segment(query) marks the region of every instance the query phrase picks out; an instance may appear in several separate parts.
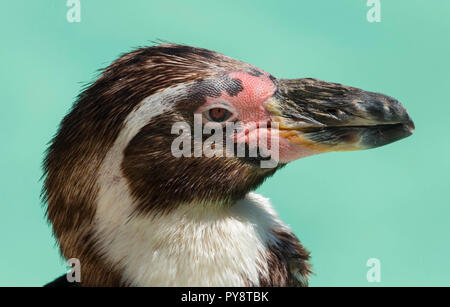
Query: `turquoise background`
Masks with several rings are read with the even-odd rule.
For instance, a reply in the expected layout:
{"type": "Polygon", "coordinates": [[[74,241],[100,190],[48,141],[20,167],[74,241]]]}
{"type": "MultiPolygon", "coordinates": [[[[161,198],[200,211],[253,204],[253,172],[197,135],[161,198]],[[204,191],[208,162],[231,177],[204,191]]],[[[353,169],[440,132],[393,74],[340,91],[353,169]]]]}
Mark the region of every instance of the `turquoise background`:
{"type": "Polygon", "coordinates": [[[311,286],[345,286],[450,285],[450,200],[449,177],[450,171],[449,102],[450,1],[446,0],[381,0],[382,23],[370,23],[365,19],[368,8],[364,0],[292,1],[81,1],[81,23],[67,23],[65,1],[3,1],[0,11],[1,48],[0,135],[0,285],[42,285],[65,271],[65,264],[60,258],[49,228],[44,219],[40,198],[43,151],[84,83],[95,79],[97,69],[107,66],[120,54],[159,39],[212,49],[255,65],[281,78],[312,77],[337,82],[387,94],[399,99],[408,109],[418,128],[413,136],[388,146],[367,151],[325,154],[295,161],[267,181],[258,191],[271,198],[282,219],[288,223],[311,252],[314,274],[311,286]],[[368,283],[366,261],[373,256],[381,261],[381,283],[368,283]]]}

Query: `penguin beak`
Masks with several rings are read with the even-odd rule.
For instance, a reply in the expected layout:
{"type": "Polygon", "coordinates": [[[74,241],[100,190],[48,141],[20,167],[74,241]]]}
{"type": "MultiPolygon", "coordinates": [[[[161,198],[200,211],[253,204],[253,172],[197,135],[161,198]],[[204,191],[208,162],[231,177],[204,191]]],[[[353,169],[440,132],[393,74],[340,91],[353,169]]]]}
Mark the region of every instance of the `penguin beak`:
{"type": "Polygon", "coordinates": [[[406,109],[396,100],[388,96],[338,84],[326,82],[314,79],[284,79],[276,81],[278,89],[274,95],[265,102],[265,108],[271,115],[271,120],[278,123],[280,137],[285,139],[292,144],[316,153],[357,150],[379,147],[399,140],[409,136],[413,133],[415,126],[406,109]]]}

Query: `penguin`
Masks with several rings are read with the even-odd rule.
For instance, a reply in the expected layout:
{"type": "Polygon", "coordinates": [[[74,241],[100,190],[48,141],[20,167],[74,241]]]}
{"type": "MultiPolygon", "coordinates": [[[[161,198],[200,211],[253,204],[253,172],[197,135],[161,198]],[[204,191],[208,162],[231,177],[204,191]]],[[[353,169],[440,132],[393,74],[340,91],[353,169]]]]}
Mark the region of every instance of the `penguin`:
{"type": "MultiPolygon", "coordinates": [[[[47,286],[288,286],[307,286],[311,272],[310,253],[277,214],[269,200],[253,191],[278,170],[292,161],[319,153],[367,149],[382,146],[410,136],[414,130],[414,123],[405,108],[392,97],[340,84],[310,78],[280,79],[254,66],[206,49],[174,44],[162,44],[134,50],[121,56],[101,72],[97,80],[83,90],[70,111],[64,118],[47,151],[44,166],[43,200],[46,204],[46,214],[63,257],[67,259],[76,258],[80,264],[80,282],[70,283],[64,275],[47,286]],[[198,153],[195,146],[185,146],[180,155],[180,131],[184,132],[183,142],[192,145],[196,126],[202,131],[210,124],[223,133],[210,148],[214,154],[198,153]],[[276,148],[276,160],[267,155],[268,149],[264,147],[263,137],[270,137],[270,148],[276,148]],[[241,155],[227,155],[229,148],[244,148],[241,155]],[[270,167],[261,167],[268,160],[276,162],[270,167]]],[[[203,147],[211,133],[203,133],[200,138],[203,147]]]]}

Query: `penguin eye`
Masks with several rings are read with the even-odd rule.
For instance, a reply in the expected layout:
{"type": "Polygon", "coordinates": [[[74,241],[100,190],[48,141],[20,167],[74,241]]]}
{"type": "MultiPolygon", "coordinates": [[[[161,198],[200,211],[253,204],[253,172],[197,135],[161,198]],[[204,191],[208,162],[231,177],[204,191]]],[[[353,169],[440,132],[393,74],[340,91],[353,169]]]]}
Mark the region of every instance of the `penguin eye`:
{"type": "Polygon", "coordinates": [[[232,113],[226,109],[224,108],[213,108],[209,110],[208,113],[210,120],[214,121],[215,122],[221,122],[225,121],[231,117],[232,113]]]}

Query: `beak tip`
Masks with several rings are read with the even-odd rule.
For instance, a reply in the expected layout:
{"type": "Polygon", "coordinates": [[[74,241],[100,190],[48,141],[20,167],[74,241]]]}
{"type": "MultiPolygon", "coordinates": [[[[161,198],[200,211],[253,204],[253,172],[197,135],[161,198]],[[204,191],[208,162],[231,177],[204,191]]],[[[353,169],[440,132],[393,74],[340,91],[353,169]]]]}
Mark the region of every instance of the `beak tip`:
{"type": "Polygon", "coordinates": [[[414,133],[415,129],[415,124],[411,117],[409,115],[405,108],[403,106],[404,114],[407,116],[403,116],[404,118],[404,120],[402,121],[406,129],[409,133],[408,136],[412,135],[414,133]]]}
{"type": "Polygon", "coordinates": [[[412,120],[406,124],[407,127],[410,133],[411,136],[414,133],[415,129],[415,125],[413,121],[412,120]]]}

